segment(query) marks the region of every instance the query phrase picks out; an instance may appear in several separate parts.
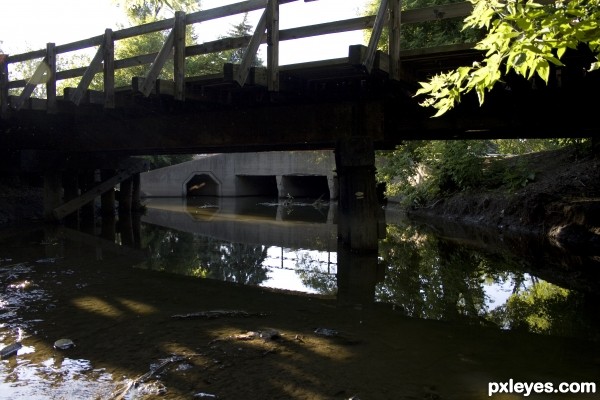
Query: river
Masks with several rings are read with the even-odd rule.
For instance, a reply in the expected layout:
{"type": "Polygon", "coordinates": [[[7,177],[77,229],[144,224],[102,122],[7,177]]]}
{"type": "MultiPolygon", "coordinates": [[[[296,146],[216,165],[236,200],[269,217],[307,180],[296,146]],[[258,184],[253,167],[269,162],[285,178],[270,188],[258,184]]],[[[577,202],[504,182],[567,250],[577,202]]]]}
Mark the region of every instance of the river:
{"type": "MultiPolygon", "coordinates": [[[[29,225],[0,230],[0,345],[7,353],[0,362],[0,399],[179,399],[192,398],[255,399],[468,399],[487,398],[496,383],[513,381],[556,385],[565,382],[579,385],[597,380],[600,371],[598,297],[599,254],[571,254],[533,237],[516,236],[431,221],[410,221],[392,207],[381,211],[379,252],[355,255],[337,242],[338,215],[335,203],[310,200],[236,199],[199,198],[195,199],[147,199],[145,215],[84,233],[61,226],[29,225]]],[[[597,394],[578,393],[563,398],[596,398],[597,394]]],[[[539,396],[549,398],[542,384],[539,396]]]]}

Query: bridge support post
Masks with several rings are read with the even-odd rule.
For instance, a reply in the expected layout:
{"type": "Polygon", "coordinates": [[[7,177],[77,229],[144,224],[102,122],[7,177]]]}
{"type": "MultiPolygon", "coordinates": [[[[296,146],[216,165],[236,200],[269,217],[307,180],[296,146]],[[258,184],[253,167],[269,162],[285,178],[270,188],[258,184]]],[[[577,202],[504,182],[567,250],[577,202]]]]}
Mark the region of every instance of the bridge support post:
{"type": "MultiPolygon", "coordinates": [[[[114,188],[112,188],[101,194],[101,213],[103,218],[113,215],[114,217],[115,207],[115,192],[114,188]]],[[[116,171],[112,170],[101,170],[101,180],[105,181],[111,178],[116,175],[116,171]]]]}
{"type": "MultiPolygon", "coordinates": [[[[65,172],[63,176],[64,198],[65,203],[70,201],[78,197],[79,195],[78,176],[77,172],[73,170],[70,170],[65,172]]],[[[64,217],[65,226],[72,228],[78,228],[79,224],[79,214],[78,210],[64,217]]]]}
{"type": "MultiPolygon", "coordinates": [[[[101,194],[101,237],[108,240],[114,241],[116,236],[116,228],[115,205],[116,197],[114,187],[101,194]]],[[[104,181],[110,179],[116,175],[116,170],[105,169],[101,171],[101,180],[104,181]]]]}
{"type": "Polygon", "coordinates": [[[130,213],[132,208],[132,180],[129,178],[124,180],[120,184],[119,209],[119,213],[130,213]]]}
{"type": "Polygon", "coordinates": [[[62,204],[62,177],[60,172],[54,171],[49,171],[44,174],[43,182],[44,180],[43,203],[43,213],[45,221],[54,221],[53,210],[62,204]]]}
{"type": "Polygon", "coordinates": [[[131,178],[127,178],[120,183],[119,210],[119,230],[122,243],[129,246],[134,243],[132,212],[132,205],[133,181],[131,178]]]}
{"type": "Polygon", "coordinates": [[[364,136],[359,136],[341,140],[336,147],[336,166],[339,183],[339,206],[338,239],[354,253],[375,253],[378,248],[378,226],[377,217],[378,205],[376,193],[375,170],[375,157],[374,148],[371,138],[364,136]]]}
{"type": "MultiPolygon", "coordinates": [[[[80,207],[80,219],[81,217],[80,226],[82,231],[90,233],[94,233],[95,217],[94,200],[92,200],[80,207]]],[[[82,172],[79,180],[80,188],[81,193],[85,193],[92,189],[95,185],[95,170],[87,170],[82,172]]]]}
{"type": "Polygon", "coordinates": [[[136,211],[140,211],[142,207],[141,200],[141,179],[140,172],[132,175],[131,179],[132,181],[132,210],[136,211]]]}

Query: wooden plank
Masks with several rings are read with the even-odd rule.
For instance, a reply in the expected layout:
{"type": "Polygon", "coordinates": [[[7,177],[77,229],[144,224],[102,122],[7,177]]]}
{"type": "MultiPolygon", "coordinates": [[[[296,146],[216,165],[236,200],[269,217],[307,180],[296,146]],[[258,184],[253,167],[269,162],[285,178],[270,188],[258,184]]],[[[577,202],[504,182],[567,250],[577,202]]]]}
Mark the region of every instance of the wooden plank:
{"type": "Polygon", "coordinates": [[[30,98],[37,85],[44,82],[49,73],[49,69],[47,64],[47,60],[45,57],[36,68],[36,69],[18,98],[17,99],[14,104],[13,107],[17,110],[21,109],[25,101],[30,98]]]}
{"type": "Polygon", "coordinates": [[[168,80],[158,79],[155,84],[155,88],[156,94],[162,95],[166,95],[175,97],[177,90],[175,83],[175,82],[168,80]]]}
{"type": "Polygon", "coordinates": [[[52,210],[52,215],[55,220],[59,220],[68,215],[107,191],[112,189],[116,185],[131,177],[133,174],[141,172],[140,167],[130,167],[120,171],[113,177],[99,184],[93,188],[79,196],[78,198],[71,200],[61,206],[57,207],[52,210]]]}
{"type": "Polygon", "coordinates": [[[150,69],[147,74],[143,85],[140,90],[144,95],[144,96],[148,97],[154,88],[155,82],[172,50],[173,52],[174,35],[175,37],[174,30],[171,30],[163,46],[156,57],[150,69]]]}
{"type": "Polygon", "coordinates": [[[43,111],[47,111],[48,109],[48,101],[47,99],[37,98],[29,98],[26,103],[25,107],[30,110],[43,111]]]}
{"type": "Polygon", "coordinates": [[[186,57],[205,54],[222,51],[235,49],[240,48],[247,46],[253,36],[248,35],[246,36],[231,38],[226,38],[186,47],[186,57]]]}
{"type": "Polygon", "coordinates": [[[401,29],[401,0],[390,0],[389,9],[390,13],[389,26],[389,41],[388,50],[390,66],[389,71],[390,79],[396,80],[400,80],[401,62],[400,57],[401,37],[400,39],[401,29]]]}
{"type": "Polygon", "coordinates": [[[173,28],[174,36],[174,86],[175,90],[174,97],[176,100],[183,101],[185,97],[185,58],[186,36],[185,13],[180,11],[175,13],[175,24],[173,28]]]}
{"type": "Polygon", "coordinates": [[[102,71],[102,64],[104,53],[104,43],[98,49],[95,55],[80,81],[75,92],[73,93],[71,98],[68,99],[76,105],[79,105],[84,94],[96,74],[102,71]]]}
{"type": "Polygon", "coordinates": [[[57,109],[56,94],[56,60],[55,43],[48,43],[46,49],[46,57],[48,68],[48,77],[46,82],[46,86],[47,112],[52,114],[56,113],[57,109]]]}
{"type": "Polygon", "coordinates": [[[45,57],[46,53],[46,49],[40,49],[42,50],[32,51],[30,52],[13,55],[9,55],[8,60],[8,64],[27,61],[31,60],[45,57]]]}
{"type": "Polygon", "coordinates": [[[96,36],[61,45],[56,46],[56,53],[61,54],[73,51],[75,51],[98,46],[102,44],[104,39],[104,34],[96,36]]]}
{"type": "MultiPolygon", "coordinates": [[[[293,40],[303,38],[349,31],[367,29],[371,27],[375,19],[375,16],[368,16],[327,23],[313,25],[304,27],[287,29],[279,31],[279,41],[293,40]]],[[[186,57],[240,48],[247,46],[250,41],[252,36],[247,36],[232,38],[225,38],[196,45],[186,47],[186,57]]],[[[267,42],[267,38],[263,38],[261,44],[267,42]]]]}
{"type": "MultiPolygon", "coordinates": [[[[90,104],[105,105],[105,94],[103,91],[91,90],[87,89],[83,94],[80,100],[79,105],[86,104],[90,104]]],[[[64,99],[71,99],[74,95],[77,90],[77,88],[68,87],[64,89],[64,99]]]]}
{"type": "Polygon", "coordinates": [[[163,20],[145,24],[119,30],[114,32],[114,36],[115,40],[120,40],[132,37],[141,35],[160,31],[172,28],[174,23],[174,18],[173,18],[163,20]]]}
{"type": "Polygon", "coordinates": [[[157,51],[156,53],[152,53],[143,55],[136,56],[125,59],[115,60],[115,69],[121,69],[136,66],[148,64],[152,63],[158,55],[157,51]]]}
{"type": "MultiPolygon", "coordinates": [[[[248,73],[245,84],[259,86],[268,87],[268,81],[269,81],[267,68],[261,67],[251,67],[248,73]]],[[[236,78],[239,74],[239,72],[242,67],[238,64],[226,63],[223,69],[224,73],[223,74],[222,82],[229,83],[234,82],[236,78]]]]}
{"type": "Polygon", "coordinates": [[[269,0],[267,8],[267,60],[268,82],[268,90],[272,92],[279,92],[279,17],[279,5],[277,0],[269,0]]]}
{"type": "Polygon", "coordinates": [[[259,47],[265,35],[267,10],[265,10],[256,26],[255,31],[249,43],[243,58],[240,64],[240,69],[236,75],[235,80],[241,87],[243,87],[259,47]]]}
{"type": "Polygon", "coordinates": [[[104,51],[103,57],[104,61],[103,64],[103,82],[105,99],[104,100],[104,108],[111,109],[115,108],[115,71],[114,48],[114,44],[113,31],[110,29],[106,29],[105,32],[103,45],[104,51]]]}
{"type": "Polygon", "coordinates": [[[145,84],[146,78],[142,77],[132,77],[132,85],[131,85],[133,93],[140,92],[141,92],[145,84]]]}
{"type": "Polygon", "coordinates": [[[363,63],[364,66],[368,72],[371,72],[373,65],[380,38],[385,24],[385,19],[387,11],[387,0],[381,0],[381,2],[377,13],[367,49],[363,63]]]}
{"type": "Polygon", "coordinates": [[[292,40],[329,34],[368,29],[372,27],[375,20],[375,16],[364,16],[355,18],[300,27],[287,29],[280,31],[280,41],[292,40]]]}
{"type": "Polygon", "coordinates": [[[234,15],[247,13],[253,11],[265,8],[267,4],[267,0],[250,0],[206,10],[199,11],[186,16],[186,24],[192,24],[202,22],[234,15]]]}

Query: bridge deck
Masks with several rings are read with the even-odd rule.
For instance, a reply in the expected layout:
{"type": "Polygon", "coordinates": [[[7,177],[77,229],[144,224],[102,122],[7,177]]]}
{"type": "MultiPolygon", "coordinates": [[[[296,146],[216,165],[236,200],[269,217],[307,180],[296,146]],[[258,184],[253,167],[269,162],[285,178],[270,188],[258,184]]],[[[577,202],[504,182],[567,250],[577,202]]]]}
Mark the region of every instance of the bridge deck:
{"type": "MultiPolygon", "coordinates": [[[[511,80],[490,95],[482,109],[470,97],[456,110],[441,118],[430,119],[431,112],[420,107],[413,96],[419,81],[440,71],[471,63],[482,56],[467,44],[439,48],[400,51],[397,42],[391,41],[389,55],[376,50],[377,40],[371,40],[368,46],[350,46],[348,57],[279,67],[276,56],[278,41],[268,41],[274,34],[283,40],[373,27],[373,36],[378,37],[384,24],[386,7],[399,19],[399,0],[383,1],[378,15],[278,32],[273,15],[275,0],[251,0],[242,3],[188,15],[177,14],[174,19],[127,29],[63,46],[49,45],[47,50],[0,58],[0,100],[3,117],[0,121],[0,147],[9,153],[27,150],[69,153],[160,154],[334,148],[339,141],[352,136],[368,136],[377,148],[388,148],[405,140],[428,139],[591,136],[597,129],[592,103],[586,99],[598,93],[599,78],[582,77],[582,63],[575,62],[573,68],[554,71],[549,87],[536,87],[511,80]],[[228,38],[217,42],[186,47],[177,41],[186,24],[265,7],[264,16],[252,37],[228,38]],[[44,68],[39,68],[29,80],[8,81],[7,64],[46,56],[40,65],[55,71],[56,54],[98,45],[98,52],[88,67],[51,73],[47,83],[48,97],[44,99],[31,98],[31,93],[44,75],[44,68]],[[181,60],[188,56],[212,52],[225,48],[247,47],[247,54],[253,55],[261,42],[269,42],[268,66],[251,68],[247,57],[238,65],[226,64],[220,74],[186,78],[181,60]],[[114,60],[114,40],[171,28],[171,32],[159,53],[138,56],[124,60],[114,60]],[[152,66],[146,77],[133,77],[131,87],[114,88],[114,69],[148,62],[152,66]],[[82,76],[78,88],[67,88],[62,96],[56,95],[56,80],[82,76]],[[174,80],[156,79],[168,57],[175,59],[174,80]],[[87,90],[92,77],[104,69],[104,92],[87,90]],[[25,88],[19,96],[8,96],[8,89],[25,88]]],[[[461,3],[403,12],[402,23],[467,15],[470,5],[461,3]]]]}

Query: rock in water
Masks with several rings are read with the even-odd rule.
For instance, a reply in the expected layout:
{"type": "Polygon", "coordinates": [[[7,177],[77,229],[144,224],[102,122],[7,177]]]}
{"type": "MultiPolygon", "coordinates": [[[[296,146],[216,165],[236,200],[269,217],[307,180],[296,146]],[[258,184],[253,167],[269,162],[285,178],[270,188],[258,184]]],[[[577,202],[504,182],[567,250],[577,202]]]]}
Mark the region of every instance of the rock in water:
{"type": "Polygon", "coordinates": [[[5,347],[0,350],[0,359],[5,359],[17,354],[17,352],[22,346],[21,342],[15,342],[5,347]]]}
{"type": "Polygon", "coordinates": [[[74,342],[70,339],[60,339],[54,342],[54,348],[62,350],[65,350],[71,348],[75,346],[74,342]]]}

